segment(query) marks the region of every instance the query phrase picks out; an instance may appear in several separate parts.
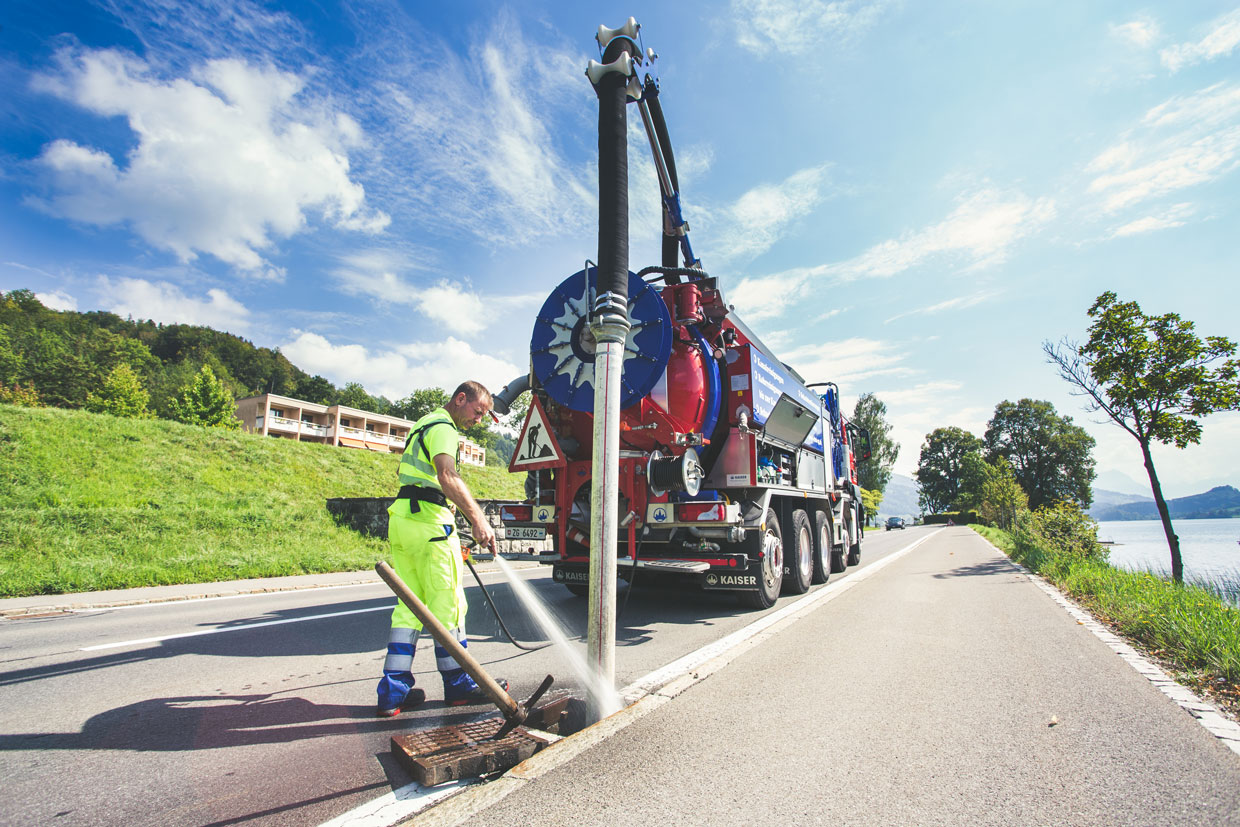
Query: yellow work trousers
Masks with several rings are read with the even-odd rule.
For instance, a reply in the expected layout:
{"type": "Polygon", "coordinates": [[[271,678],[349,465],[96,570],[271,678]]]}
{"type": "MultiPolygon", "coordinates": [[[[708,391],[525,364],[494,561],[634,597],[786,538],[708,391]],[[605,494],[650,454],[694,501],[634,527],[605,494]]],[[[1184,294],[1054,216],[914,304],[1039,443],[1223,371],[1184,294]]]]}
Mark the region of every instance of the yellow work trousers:
{"type": "MultiPolygon", "coordinates": [[[[464,629],[467,610],[467,604],[461,578],[460,540],[454,526],[422,521],[403,514],[389,514],[389,537],[395,571],[438,620],[448,629],[464,629]]],[[[421,629],[423,623],[399,600],[391,619],[391,627],[421,629]]]]}

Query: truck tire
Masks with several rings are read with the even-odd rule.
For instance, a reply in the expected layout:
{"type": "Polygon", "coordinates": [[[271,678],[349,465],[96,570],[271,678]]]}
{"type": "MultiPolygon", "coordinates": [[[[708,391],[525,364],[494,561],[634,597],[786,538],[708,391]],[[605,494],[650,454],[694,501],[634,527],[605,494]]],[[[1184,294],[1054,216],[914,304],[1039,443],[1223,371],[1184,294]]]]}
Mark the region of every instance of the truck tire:
{"type": "Polygon", "coordinates": [[[810,587],[813,574],[814,536],[809,517],[803,509],[797,509],[792,512],[786,528],[787,543],[785,548],[784,561],[783,593],[793,595],[805,594],[810,587]]]}
{"type": "Polygon", "coordinates": [[[774,605],[779,596],[782,584],[783,558],[782,537],[776,513],[768,508],[764,522],[765,528],[760,532],[754,533],[749,552],[751,558],[761,553],[761,564],[758,578],[759,586],[757,590],[743,593],[742,599],[750,607],[761,610],[767,609],[774,605]]]}
{"type": "Polygon", "coordinates": [[[567,589],[576,597],[583,598],[588,596],[588,587],[584,585],[573,583],[569,584],[564,584],[567,589]]]}
{"type": "Polygon", "coordinates": [[[830,521],[826,512],[820,510],[815,512],[814,517],[815,535],[812,580],[813,584],[827,583],[832,569],[831,564],[832,534],[830,521]]]}
{"type": "Polygon", "coordinates": [[[855,542],[850,546],[847,558],[847,565],[854,566],[860,564],[863,527],[859,517],[855,524],[856,530],[856,535],[855,542]]]}

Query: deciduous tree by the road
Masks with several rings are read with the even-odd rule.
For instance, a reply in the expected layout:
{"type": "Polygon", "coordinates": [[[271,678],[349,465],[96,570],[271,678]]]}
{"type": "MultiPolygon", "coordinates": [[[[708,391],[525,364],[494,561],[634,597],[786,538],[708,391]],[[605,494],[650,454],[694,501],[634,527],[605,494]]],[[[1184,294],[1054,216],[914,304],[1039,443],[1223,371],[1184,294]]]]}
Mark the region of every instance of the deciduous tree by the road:
{"type": "Polygon", "coordinates": [[[962,490],[962,469],[967,455],[981,451],[982,441],[969,432],[957,427],[951,426],[936,429],[928,434],[921,450],[918,467],[915,476],[920,486],[919,502],[922,508],[932,513],[946,510],[960,501],[962,490]]]}
{"type": "Polygon", "coordinates": [[[1050,402],[1027,399],[1014,403],[1006,400],[998,404],[983,437],[987,460],[992,463],[1001,457],[1006,459],[1029,500],[1029,506],[1035,509],[1069,498],[1087,508],[1091,502],[1095,463],[1091,454],[1095,441],[1082,427],[1074,425],[1070,417],[1058,415],[1050,402]]]}
{"type": "Polygon", "coordinates": [[[893,466],[899,454],[900,444],[893,441],[890,435],[892,427],[886,420],[887,406],[872,393],[864,393],[857,399],[852,418],[852,422],[868,430],[871,444],[871,458],[858,464],[860,487],[880,493],[880,498],[890,480],[893,466]]]}
{"type": "Polygon", "coordinates": [[[1060,375],[1077,389],[1073,392],[1087,397],[1087,410],[1101,411],[1139,442],[1145,467],[1170,550],[1173,579],[1182,582],[1183,568],[1179,545],[1152,458],[1151,445],[1155,441],[1181,448],[1200,442],[1202,431],[1199,419],[1214,412],[1240,409],[1240,361],[1234,358],[1236,344],[1222,336],[1197,337],[1192,323],[1171,312],[1156,317],[1144,314],[1136,302],[1123,302],[1110,290],[1099,296],[1087,313],[1093,319],[1086,344],[1078,346],[1065,340],[1057,346],[1045,341],[1042,347],[1050,362],[1059,368],[1060,375]]]}

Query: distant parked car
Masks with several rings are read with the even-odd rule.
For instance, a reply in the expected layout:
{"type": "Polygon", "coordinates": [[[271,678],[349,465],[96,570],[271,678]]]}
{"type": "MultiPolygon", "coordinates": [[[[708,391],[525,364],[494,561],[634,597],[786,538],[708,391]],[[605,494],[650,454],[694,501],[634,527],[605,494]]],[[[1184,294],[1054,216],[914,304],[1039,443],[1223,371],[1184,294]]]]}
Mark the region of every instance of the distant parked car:
{"type": "Polygon", "coordinates": [[[898,529],[902,529],[906,528],[904,519],[899,517],[891,517],[886,521],[885,528],[887,530],[898,529]]]}

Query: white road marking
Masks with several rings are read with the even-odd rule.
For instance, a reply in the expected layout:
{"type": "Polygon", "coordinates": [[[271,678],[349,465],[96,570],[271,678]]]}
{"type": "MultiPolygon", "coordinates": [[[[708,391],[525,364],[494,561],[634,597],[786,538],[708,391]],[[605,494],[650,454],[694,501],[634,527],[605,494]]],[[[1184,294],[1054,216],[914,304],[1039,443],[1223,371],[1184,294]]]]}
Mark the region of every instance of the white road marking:
{"type": "Polygon", "coordinates": [[[230,594],[166,599],[137,603],[91,606],[79,608],[69,607],[63,610],[73,613],[99,613],[120,610],[145,609],[161,607],[178,606],[193,603],[282,595],[302,594],[330,590],[368,586],[383,585],[381,580],[302,588],[256,590],[230,594]]]}
{"type": "Polygon", "coordinates": [[[392,604],[376,607],[270,621],[265,621],[235,626],[217,627],[192,632],[172,634],[113,643],[83,647],[78,651],[95,651],[141,645],[175,639],[247,630],[263,627],[316,620],[377,611],[392,611],[392,604]]]}
{"type": "MultiPolygon", "coordinates": [[[[906,554],[933,536],[933,531],[873,563],[821,588],[721,639],[684,656],[638,679],[620,692],[629,705],[613,715],[546,748],[504,775],[504,779],[517,778],[528,781],[566,763],[581,752],[633,723],[731,660],[762,639],[760,635],[783,621],[792,622],[822,602],[832,599],[906,554]],[[697,673],[693,670],[711,661],[711,668],[697,673]]],[[[454,795],[474,796],[477,801],[464,801],[463,819],[489,806],[520,786],[505,787],[497,784],[466,785],[461,782],[426,788],[414,782],[334,818],[319,827],[389,827],[454,795]]]]}

